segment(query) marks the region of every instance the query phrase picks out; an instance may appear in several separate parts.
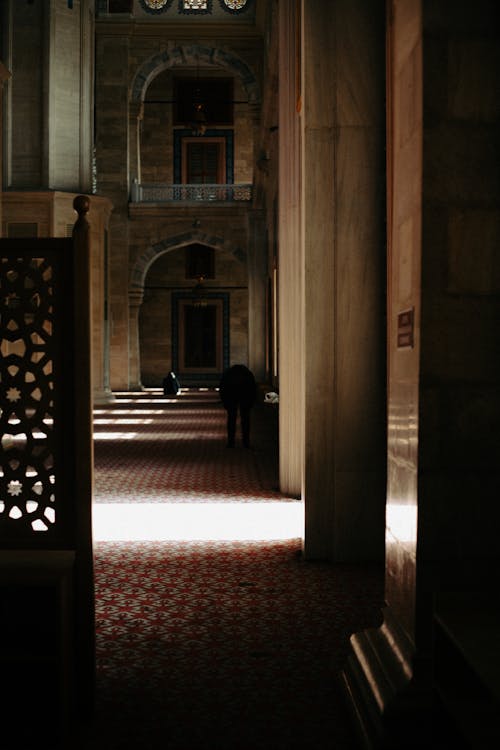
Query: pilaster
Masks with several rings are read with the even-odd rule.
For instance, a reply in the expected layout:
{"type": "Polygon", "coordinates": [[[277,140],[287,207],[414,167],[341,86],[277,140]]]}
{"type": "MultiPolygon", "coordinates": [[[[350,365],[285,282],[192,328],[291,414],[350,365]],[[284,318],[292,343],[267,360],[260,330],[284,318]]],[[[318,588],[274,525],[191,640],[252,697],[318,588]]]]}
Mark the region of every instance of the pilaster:
{"type": "Polygon", "coordinates": [[[138,290],[131,290],[129,293],[129,340],[130,344],[129,361],[129,390],[143,390],[141,379],[140,350],[139,329],[139,313],[143,300],[143,289],[138,290]]]}
{"type": "Polygon", "coordinates": [[[263,215],[261,211],[250,211],[248,215],[248,223],[249,227],[248,236],[249,241],[248,260],[248,279],[249,301],[248,328],[248,345],[249,349],[248,356],[249,365],[258,382],[264,382],[266,375],[266,296],[267,274],[267,248],[265,224],[263,215]]]}
{"type": "Polygon", "coordinates": [[[280,75],[279,98],[279,200],[280,204],[278,266],[278,325],[280,342],[278,356],[280,403],[279,417],[280,455],[280,487],[282,492],[291,495],[300,495],[302,487],[304,418],[302,365],[303,359],[302,323],[303,287],[303,273],[300,206],[301,176],[300,161],[300,122],[297,108],[300,98],[300,68],[297,43],[300,27],[300,11],[297,3],[289,3],[285,11],[279,10],[279,65],[280,75]]]}

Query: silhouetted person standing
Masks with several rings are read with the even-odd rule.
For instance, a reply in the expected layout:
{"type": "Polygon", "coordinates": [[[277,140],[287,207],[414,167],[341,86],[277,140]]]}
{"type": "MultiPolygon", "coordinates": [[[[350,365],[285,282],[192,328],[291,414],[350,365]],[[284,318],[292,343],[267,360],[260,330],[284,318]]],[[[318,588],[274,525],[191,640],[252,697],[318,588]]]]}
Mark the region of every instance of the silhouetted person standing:
{"type": "Polygon", "coordinates": [[[227,412],[227,429],[228,447],[234,447],[235,441],[237,415],[239,410],[240,414],[243,443],[245,447],[250,447],[250,411],[256,399],[256,383],[253,373],[245,366],[241,364],[236,364],[227,369],[222,376],[219,387],[221,400],[227,412]]]}

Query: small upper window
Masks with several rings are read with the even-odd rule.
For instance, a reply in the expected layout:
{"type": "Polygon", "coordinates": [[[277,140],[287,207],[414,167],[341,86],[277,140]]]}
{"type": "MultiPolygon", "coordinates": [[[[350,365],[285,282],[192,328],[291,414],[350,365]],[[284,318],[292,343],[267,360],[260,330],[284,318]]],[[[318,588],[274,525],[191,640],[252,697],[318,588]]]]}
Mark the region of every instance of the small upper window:
{"type": "Polygon", "coordinates": [[[148,8],[152,10],[162,10],[168,3],[169,5],[170,0],[142,0],[143,4],[148,8]]]}
{"type": "Polygon", "coordinates": [[[210,0],[181,0],[181,10],[188,12],[209,12],[210,8],[209,9],[210,0]]]}
{"type": "Polygon", "coordinates": [[[223,6],[231,11],[237,12],[243,10],[247,4],[248,0],[222,0],[223,6]]]}

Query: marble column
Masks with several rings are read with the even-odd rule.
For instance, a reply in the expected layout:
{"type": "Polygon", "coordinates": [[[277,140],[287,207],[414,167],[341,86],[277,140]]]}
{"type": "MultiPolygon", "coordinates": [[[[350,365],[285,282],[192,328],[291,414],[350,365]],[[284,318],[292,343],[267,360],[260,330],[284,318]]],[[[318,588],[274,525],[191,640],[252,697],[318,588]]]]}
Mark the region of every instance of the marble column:
{"type": "Polygon", "coordinates": [[[335,235],[335,54],[324,55],[321,51],[327,49],[333,51],[335,47],[333,14],[324,12],[325,2],[303,3],[302,20],[302,100],[301,121],[302,160],[301,203],[301,240],[303,248],[303,307],[302,334],[303,338],[304,446],[303,496],[305,501],[305,555],[310,558],[331,558],[334,553],[334,523],[336,410],[335,397],[335,296],[336,292],[335,235]]]}
{"type": "Polygon", "coordinates": [[[280,487],[283,493],[300,496],[302,486],[303,446],[303,379],[302,366],[303,358],[302,317],[303,279],[300,208],[300,122],[297,107],[300,96],[300,65],[297,58],[297,42],[300,25],[300,14],[296,3],[289,3],[284,13],[280,8],[279,17],[279,66],[280,74],[279,97],[279,197],[278,306],[279,347],[278,358],[280,405],[279,418],[280,487]]]}
{"type": "Polygon", "coordinates": [[[382,560],[384,543],[385,467],[385,367],[384,292],[385,275],[383,202],[380,193],[384,148],[384,3],[340,0],[329,4],[319,1],[303,3],[302,30],[301,240],[303,249],[303,321],[304,452],[303,493],[305,505],[305,552],[308,557],[343,561],[382,560]]]}

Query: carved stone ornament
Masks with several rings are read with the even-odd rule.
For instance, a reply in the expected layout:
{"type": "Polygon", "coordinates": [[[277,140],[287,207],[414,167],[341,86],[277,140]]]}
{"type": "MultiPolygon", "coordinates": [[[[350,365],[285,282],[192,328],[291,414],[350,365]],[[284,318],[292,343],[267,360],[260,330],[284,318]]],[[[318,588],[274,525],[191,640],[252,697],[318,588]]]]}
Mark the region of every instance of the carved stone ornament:
{"type": "Polygon", "coordinates": [[[146,12],[153,13],[161,13],[165,11],[169,6],[172,2],[172,0],[140,0],[140,4],[146,12]]]}
{"type": "Polygon", "coordinates": [[[231,13],[239,13],[248,8],[246,7],[250,4],[250,0],[220,0],[223,9],[231,13]]]}

